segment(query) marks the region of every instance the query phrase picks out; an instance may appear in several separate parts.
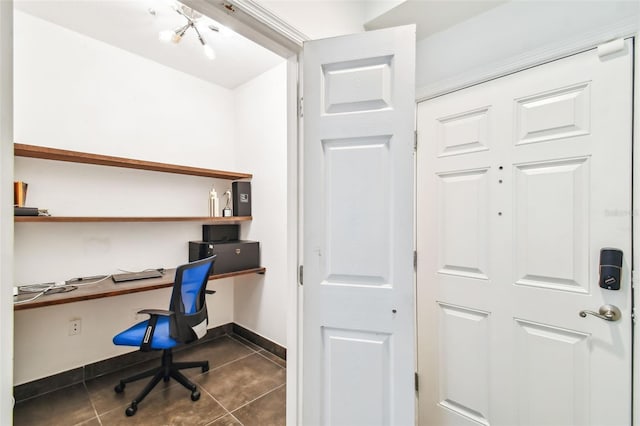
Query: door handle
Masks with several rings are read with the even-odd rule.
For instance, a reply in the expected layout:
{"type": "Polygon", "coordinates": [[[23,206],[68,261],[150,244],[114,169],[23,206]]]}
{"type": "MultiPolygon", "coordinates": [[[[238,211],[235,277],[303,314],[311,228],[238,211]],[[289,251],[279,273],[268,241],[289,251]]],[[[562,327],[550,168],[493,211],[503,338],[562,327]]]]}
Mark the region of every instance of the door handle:
{"type": "Polygon", "coordinates": [[[619,308],[613,305],[604,305],[599,308],[599,313],[592,311],[587,310],[583,310],[579,312],[580,317],[585,318],[589,314],[608,321],[618,321],[621,317],[621,312],[619,308]]]}

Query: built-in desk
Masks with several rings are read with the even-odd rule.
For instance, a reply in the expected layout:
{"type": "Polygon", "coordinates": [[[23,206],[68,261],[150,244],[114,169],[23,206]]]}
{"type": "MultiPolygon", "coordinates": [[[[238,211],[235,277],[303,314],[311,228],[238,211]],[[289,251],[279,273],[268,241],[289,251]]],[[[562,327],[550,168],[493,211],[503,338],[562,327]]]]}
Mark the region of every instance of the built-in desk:
{"type": "MultiPolygon", "coordinates": [[[[88,284],[84,283],[74,290],[64,293],[59,293],[44,295],[30,302],[14,304],[14,310],[23,310],[94,299],[117,296],[131,293],[135,293],[170,287],[173,285],[176,269],[167,269],[163,277],[124,282],[116,284],[109,278],[95,284],[88,284]]],[[[214,280],[255,273],[264,274],[267,268],[261,267],[241,271],[212,275],[209,280],[214,280]]],[[[29,299],[35,295],[31,293],[29,294],[21,294],[13,299],[17,301],[29,299]]]]}

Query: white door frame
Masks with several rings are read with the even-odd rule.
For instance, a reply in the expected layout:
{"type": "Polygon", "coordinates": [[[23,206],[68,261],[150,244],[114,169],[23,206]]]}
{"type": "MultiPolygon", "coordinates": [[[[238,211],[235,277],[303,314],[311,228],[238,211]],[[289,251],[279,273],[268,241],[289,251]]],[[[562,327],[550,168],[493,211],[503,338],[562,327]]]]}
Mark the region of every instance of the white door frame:
{"type": "Polygon", "coordinates": [[[287,60],[287,238],[286,266],[288,291],[285,305],[287,310],[287,327],[286,422],[290,425],[301,424],[302,400],[301,396],[302,360],[302,288],[298,280],[298,266],[301,262],[302,214],[301,198],[302,154],[302,135],[298,110],[298,101],[302,87],[299,71],[302,59],[302,46],[309,38],[253,0],[229,0],[222,2],[215,0],[180,0],[186,5],[230,28],[234,31],[281,56],[287,60]]]}
{"type": "Polygon", "coordinates": [[[13,298],[12,292],[13,282],[13,230],[14,223],[12,211],[13,175],[13,0],[0,1],[0,251],[1,255],[0,262],[0,380],[0,424],[12,424],[13,410],[13,298]]]}
{"type": "MultiPolygon", "coordinates": [[[[640,219],[637,218],[640,211],[640,169],[640,67],[640,33],[636,33],[634,39],[635,54],[634,59],[634,115],[633,119],[634,127],[634,133],[632,137],[633,160],[632,173],[634,184],[632,187],[632,194],[633,200],[632,205],[633,211],[629,213],[633,214],[632,220],[633,234],[632,245],[633,261],[632,265],[634,272],[632,275],[632,283],[634,294],[634,307],[633,305],[634,317],[640,310],[640,289],[638,275],[636,269],[640,264],[640,219]]],[[[640,332],[634,332],[633,335],[633,393],[633,424],[640,425],[640,398],[636,395],[640,390],[640,332]]]]}

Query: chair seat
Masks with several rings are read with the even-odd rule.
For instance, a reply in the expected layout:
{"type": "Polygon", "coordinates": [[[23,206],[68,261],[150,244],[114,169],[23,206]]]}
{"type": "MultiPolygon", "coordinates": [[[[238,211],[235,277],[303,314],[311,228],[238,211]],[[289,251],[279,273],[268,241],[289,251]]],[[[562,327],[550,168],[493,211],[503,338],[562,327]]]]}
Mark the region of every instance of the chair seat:
{"type": "MultiPolygon", "coordinates": [[[[153,349],[160,350],[169,349],[179,345],[179,342],[170,337],[169,326],[169,317],[159,316],[152,339],[151,348],[153,349]]],[[[113,339],[113,344],[118,345],[131,346],[140,347],[149,321],[147,320],[136,324],[124,331],[116,335],[113,339]]]]}

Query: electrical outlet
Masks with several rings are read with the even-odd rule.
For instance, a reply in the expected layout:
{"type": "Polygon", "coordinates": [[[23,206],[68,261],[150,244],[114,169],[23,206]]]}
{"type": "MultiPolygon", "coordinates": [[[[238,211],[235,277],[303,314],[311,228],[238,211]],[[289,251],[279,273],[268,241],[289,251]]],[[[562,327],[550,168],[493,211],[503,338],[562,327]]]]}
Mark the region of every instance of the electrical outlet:
{"type": "Polygon", "coordinates": [[[77,318],[78,319],[73,319],[69,321],[68,332],[69,336],[76,335],[77,335],[81,333],[81,319],[77,318]]]}

